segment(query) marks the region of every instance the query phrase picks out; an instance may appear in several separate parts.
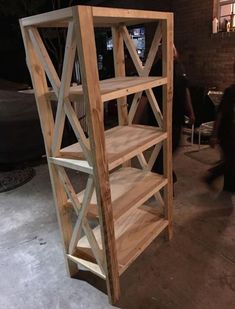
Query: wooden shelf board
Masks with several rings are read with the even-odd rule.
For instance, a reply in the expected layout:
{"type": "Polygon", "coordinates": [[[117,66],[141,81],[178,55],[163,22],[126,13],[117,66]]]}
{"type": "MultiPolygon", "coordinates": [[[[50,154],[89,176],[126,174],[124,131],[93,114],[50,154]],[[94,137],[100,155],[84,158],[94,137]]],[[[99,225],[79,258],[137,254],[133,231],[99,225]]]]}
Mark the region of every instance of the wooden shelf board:
{"type": "MultiPolygon", "coordinates": [[[[146,248],[168,225],[169,222],[156,213],[155,209],[149,206],[143,205],[141,206],[132,208],[127,212],[122,215],[119,219],[114,222],[117,256],[119,271],[120,276],[129,266],[146,248]]],[[[79,241],[77,246],[76,255],[94,263],[94,258],[87,238],[84,236],[79,241]]],[[[100,247],[102,249],[100,226],[97,226],[93,231],[100,247]]]]}
{"type": "MultiPolygon", "coordinates": [[[[110,184],[111,196],[113,212],[113,216],[115,221],[125,212],[129,211],[133,207],[138,207],[140,206],[167,184],[167,180],[161,175],[147,171],[129,167],[125,168],[121,168],[110,175],[110,184]]],[[[98,217],[96,196],[95,191],[92,196],[91,201],[89,207],[89,215],[92,217],[98,217]]],[[[83,200],[84,190],[78,194],[78,198],[81,202],[83,200]]]]}
{"type": "MultiPolygon", "coordinates": [[[[108,160],[109,170],[111,170],[140,153],[167,138],[167,133],[156,127],[145,126],[139,125],[132,125],[130,126],[118,126],[111,129],[105,131],[105,137],[106,149],[108,160]]],[[[81,147],[78,142],[72,145],[64,148],[60,150],[60,156],[63,158],[79,159],[84,159],[81,147]]]]}
{"type": "MultiPolygon", "coordinates": [[[[92,7],[92,10],[94,26],[100,27],[104,25],[110,26],[121,23],[130,24],[139,24],[147,22],[153,22],[160,19],[167,19],[171,13],[164,12],[150,11],[128,9],[123,9],[99,7],[92,7]]],[[[24,18],[20,20],[22,20],[23,26],[32,26],[34,25],[40,27],[57,27],[62,22],[65,24],[62,26],[67,26],[67,23],[71,20],[72,16],[72,11],[71,6],[67,8],[53,11],[24,18]]],[[[83,6],[78,6],[77,5],[78,9],[83,6]]]]}
{"type": "MultiPolygon", "coordinates": [[[[100,81],[99,85],[101,94],[101,99],[103,102],[115,99],[135,93],[141,91],[163,85],[167,83],[167,78],[159,76],[143,77],[134,76],[130,77],[117,77],[104,80],[100,81]]],[[[83,96],[83,92],[82,85],[79,85],[70,87],[69,97],[71,101],[76,101],[77,97],[83,96]]],[[[55,93],[51,89],[46,96],[51,100],[55,100],[56,98],[55,93]]]]}

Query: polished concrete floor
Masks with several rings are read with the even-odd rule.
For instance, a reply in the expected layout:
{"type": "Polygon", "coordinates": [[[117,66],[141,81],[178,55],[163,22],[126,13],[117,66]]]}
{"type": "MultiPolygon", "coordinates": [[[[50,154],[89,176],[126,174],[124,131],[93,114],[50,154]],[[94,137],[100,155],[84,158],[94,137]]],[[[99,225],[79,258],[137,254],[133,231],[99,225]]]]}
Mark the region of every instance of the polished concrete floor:
{"type": "MultiPolygon", "coordinates": [[[[184,143],[175,159],[175,169],[179,180],[175,186],[174,209],[174,239],[170,242],[166,242],[163,236],[155,240],[121,277],[122,296],[116,307],[126,309],[230,309],[235,309],[235,197],[228,193],[220,192],[221,183],[217,184],[215,191],[211,191],[202,183],[201,178],[209,165],[185,155],[192,148],[184,143]]],[[[45,164],[35,167],[36,175],[30,182],[14,190],[0,194],[0,309],[61,309],[90,308],[99,309],[113,308],[108,302],[104,282],[87,272],[81,271],[78,279],[71,279],[66,276],[58,227],[47,167],[45,164]]],[[[82,183],[78,174],[76,179],[82,183]]],[[[209,151],[205,156],[211,156],[209,151]]]]}

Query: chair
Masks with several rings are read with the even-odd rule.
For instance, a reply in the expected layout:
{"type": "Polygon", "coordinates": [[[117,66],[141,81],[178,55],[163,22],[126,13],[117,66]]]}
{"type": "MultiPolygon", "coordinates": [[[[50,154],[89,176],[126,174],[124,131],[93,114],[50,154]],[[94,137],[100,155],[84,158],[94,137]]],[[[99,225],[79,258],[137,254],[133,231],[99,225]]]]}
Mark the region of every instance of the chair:
{"type": "Polygon", "coordinates": [[[206,122],[201,124],[198,129],[198,148],[200,151],[201,141],[201,134],[208,136],[211,136],[213,131],[214,121],[209,121],[211,122],[206,122]]]}
{"type": "MultiPolygon", "coordinates": [[[[193,146],[194,142],[194,124],[192,124],[191,127],[191,146],[193,146]]],[[[189,123],[189,117],[185,115],[184,116],[184,122],[187,126],[189,123]]]]}
{"type": "MultiPolygon", "coordinates": [[[[210,121],[202,123],[201,124],[198,129],[198,145],[200,150],[201,140],[201,134],[203,134],[207,136],[211,136],[213,132],[214,122],[215,121],[210,121]]],[[[215,112],[216,111],[221,101],[223,93],[222,91],[210,90],[207,93],[207,95],[210,100],[213,104],[215,108],[215,112]]]]}

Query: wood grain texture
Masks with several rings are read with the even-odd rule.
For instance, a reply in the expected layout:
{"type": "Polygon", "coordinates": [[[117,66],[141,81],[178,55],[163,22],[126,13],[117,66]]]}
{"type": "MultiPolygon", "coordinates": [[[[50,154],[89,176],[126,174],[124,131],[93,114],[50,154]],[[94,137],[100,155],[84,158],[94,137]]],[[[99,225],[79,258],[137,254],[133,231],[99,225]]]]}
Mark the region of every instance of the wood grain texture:
{"type": "Polygon", "coordinates": [[[128,50],[132,60],[139,75],[141,76],[141,72],[142,73],[144,68],[136,49],[136,47],[133,40],[131,38],[126,26],[124,24],[121,28],[120,26],[120,30],[126,46],[128,50]]]}
{"type": "MultiPolygon", "coordinates": [[[[118,77],[125,77],[125,64],[124,47],[123,40],[120,31],[120,26],[116,26],[118,27],[112,27],[112,32],[113,50],[114,62],[115,76],[118,77]]],[[[127,99],[127,98],[128,97],[117,98],[118,114],[118,121],[119,125],[127,125],[128,123],[127,99]]]]}
{"type": "Polygon", "coordinates": [[[73,16],[76,26],[77,46],[81,68],[82,82],[85,101],[87,108],[87,114],[90,142],[91,149],[94,165],[94,175],[97,198],[102,235],[103,246],[105,255],[105,268],[107,271],[107,280],[106,280],[109,297],[111,302],[115,303],[120,298],[120,291],[118,271],[117,258],[113,223],[113,219],[109,181],[108,166],[106,156],[105,148],[104,129],[102,121],[103,107],[100,93],[95,42],[93,22],[92,11],[91,7],[79,7],[73,9],[73,16]],[[90,36],[86,36],[88,32],[90,36]]]}
{"type": "MultiPolygon", "coordinates": [[[[106,147],[108,167],[110,171],[111,170],[140,153],[167,138],[167,134],[160,129],[156,127],[145,126],[139,125],[133,125],[131,126],[118,126],[106,131],[105,132],[106,147]]],[[[70,146],[63,148],[60,152],[60,156],[63,157],[77,159],[81,159],[85,157],[82,154],[82,150],[78,142],[70,146]]]]}
{"type": "Polygon", "coordinates": [[[58,94],[60,86],[60,80],[52,62],[39,33],[37,29],[32,27],[27,31],[29,31],[29,35],[34,48],[35,53],[36,53],[38,58],[40,61],[40,63],[45,71],[53,89],[55,93],[56,97],[58,97],[58,94]]]}
{"type": "Polygon", "coordinates": [[[62,158],[49,157],[48,160],[48,162],[65,167],[79,171],[90,174],[93,174],[93,169],[86,160],[82,160],[62,158]]]}
{"type": "Polygon", "coordinates": [[[68,100],[69,91],[71,82],[75,56],[76,49],[76,45],[74,33],[74,23],[70,22],[68,26],[63,63],[62,75],[61,80],[58,96],[58,102],[57,106],[54,131],[52,145],[52,150],[53,156],[58,155],[59,150],[61,147],[63,131],[64,131],[65,117],[64,106],[64,102],[68,100]]]}
{"type": "MultiPolygon", "coordinates": [[[[172,136],[172,108],[173,86],[173,15],[169,14],[168,19],[162,22],[163,33],[162,46],[163,68],[163,76],[168,76],[168,84],[163,86],[163,129],[169,133],[168,137],[172,136]]],[[[163,161],[164,165],[164,175],[168,180],[168,185],[164,189],[165,218],[169,221],[168,232],[168,238],[171,239],[173,234],[173,223],[172,219],[173,215],[173,197],[172,174],[172,140],[173,139],[169,138],[163,142],[163,147],[164,157],[163,161]]]]}
{"type": "MultiPolygon", "coordinates": [[[[45,72],[36,54],[28,32],[29,31],[23,28],[22,21],[20,23],[23,40],[26,52],[27,62],[33,84],[35,95],[44,141],[47,157],[51,156],[51,150],[52,138],[54,127],[54,122],[53,115],[50,103],[46,98],[45,94],[48,92],[48,89],[45,72]]],[[[57,217],[60,229],[61,237],[62,238],[67,271],[70,276],[73,276],[78,270],[76,266],[68,261],[66,254],[68,252],[68,248],[72,232],[70,211],[65,206],[67,201],[67,197],[57,171],[54,165],[48,162],[49,171],[52,185],[52,189],[56,207],[57,217]]]]}
{"type": "Polygon", "coordinates": [[[162,37],[162,22],[160,21],[158,21],[159,23],[156,29],[151,45],[145,64],[143,72],[143,76],[148,76],[153,64],[159,47],[162,37]]]}
{"type": "MultiPolygon", "coordinates": [[[[114,219],[115,221],[126,212],[133,207],[137,207],[140,206],[167,184],[167,180],[161,175],[147,171],[142,170],[134,168],[122,168],[110,174],[110,185],[114,219]]],[[[96,193],[94,192],[91,199],[91,210],[95,216],[95,211],[97,203],[96,193]]],[[[83,200],[84,190],[78,194],[79,200],[83,200]]]]}
{"type": "Polygon", "coordinates": [[[150,11],[141,10],[123,9],[112,8],[96,7],[92,7],[92,11],[95,25],[99,26],[99,23],[104,24],[104,23],[111,24],[115,25],[116,24],[122,23],[127,24],[134,21],[135,23],[136,24],[144,22],[149,22],[163,19],[164,20],[169,17],[169,13],[164,12],[150,11]]]}
{"type": "MultiPolygon", "coordinates": [[[[145,249],[149,245],[168,225],[168,221],[163,218],[157,213],[156,209],[149,206],[141,205],[143,206],[135,207],[131,208],[128,212],[125,213],[115,221],[115,229],[116,245],[118,249],[117,252],[118,265],[119,275],[121,275],[130,265],[145,249]]],[[[89,261],[93,261],[94,259],[89,243],[86,237],[83,237],[78,243],[76,252],[77,256],[80,256],[89,261]]],[[[93,230],[97,240],[101,245],[100,230],[100,226],[98,226],[93,230]]]]}
{"type": "MultiPolygon", "coordinates": [[[[154,76],[148,77],[143,77],[133,76],[131,77],[120,77],[112,78],[104,80],[98,82],[98,86],[100,90],[101,94],[101,98],[102,102],[104,102],[115,99],[119,98],[124,97],[131,94],[149,89],[166,84],[168,78],[159,76],[153,77],[154,76]]],[[[79,96],[83,96],[84,94],[82,85],[81,85],[71,87],[69,93],[69,97],[70,101],[76,101],[79,96]]],[[[57,99],[53,91],[48,91],[47,95],[48,99],[52,100],[57,99]]]]}
{"type": "Polygon", "coordinates": [[[66,8],[64,9],[56,10],[54,11],[41,14],[39,14],[21,19],[21,23],[23,27],[32,26],[46,26],[50,25],[51,27],[55,27],[60,23],[65,21],[69,22],[72,18],[72,12],[71,8],[66,8]]]}

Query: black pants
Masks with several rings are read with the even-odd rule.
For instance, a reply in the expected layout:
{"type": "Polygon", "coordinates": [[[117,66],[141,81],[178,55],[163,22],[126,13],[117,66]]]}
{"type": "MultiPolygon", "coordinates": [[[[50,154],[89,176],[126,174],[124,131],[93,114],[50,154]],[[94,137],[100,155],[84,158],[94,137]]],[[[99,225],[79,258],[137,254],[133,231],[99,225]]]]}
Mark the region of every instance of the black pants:
{"type": "MultiPolygon", "coordinates": [[[[173,125],[172,132],[172,153],[174,154],[178,148],[180,142],[181,132],[181,125],[173,125]]],[[[161,174],[163,174],[163,149],[161,149],[157,158],[153,166],[152,171],[161,174]]],[[[173,181],[174,183],[177,181],[177,177],[174,171],[173,172],[173,181]]]]}
{"type": "Polygon", "coordinates": [[[214,167],[209,170],[208,182],[211,183],[216,179],[221,176],[224,175],[224,185],[223,190],[231,192],[235,192],[235,153],[233,149],[229,149],[229,147],[225,147],[224,145],[220,145],[223,151],[223,159],[214,167]]]}

